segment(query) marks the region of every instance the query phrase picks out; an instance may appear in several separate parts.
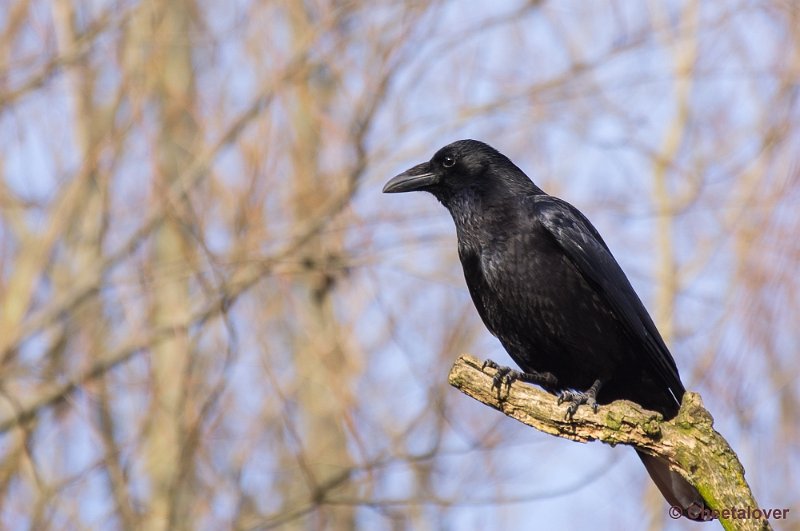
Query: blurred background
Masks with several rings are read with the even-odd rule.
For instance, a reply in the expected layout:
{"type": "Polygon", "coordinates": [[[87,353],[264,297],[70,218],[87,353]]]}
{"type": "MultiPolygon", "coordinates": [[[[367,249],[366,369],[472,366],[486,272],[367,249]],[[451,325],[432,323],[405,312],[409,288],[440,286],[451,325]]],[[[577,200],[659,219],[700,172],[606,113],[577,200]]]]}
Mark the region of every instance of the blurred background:
{"type": "Polygon", "coordinates": [[[460,352],[512,363],[481,323],[466,291],[449,214],[428,194],[381,195],[384,181],[457,138],[483,139],[509,156],[545,190],[572,202],[592,219],[625,269],[670,344],[687,388],[700,392],[720,431],[737,451],[760,506],[790,509],[788,521],[774,521],[776,529],[800,529],[800,360],[800,166],[800,4],[792,0],[640,1],[196,0],[3,0],[0,19],[0,525],[4,529],[301,529],[440,530],[501,529],[700,529],[700,525],[668,519],[667,506],[630,449],[570,443],[523,427],[447,386],[447,370],[460,352]]]}

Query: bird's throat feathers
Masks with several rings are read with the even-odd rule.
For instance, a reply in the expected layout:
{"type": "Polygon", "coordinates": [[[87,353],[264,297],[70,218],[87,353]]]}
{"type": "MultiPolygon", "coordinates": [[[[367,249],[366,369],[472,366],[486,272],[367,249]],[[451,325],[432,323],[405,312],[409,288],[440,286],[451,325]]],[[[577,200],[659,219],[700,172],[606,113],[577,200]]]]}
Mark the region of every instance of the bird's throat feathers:
{"type": "Polygon", "coordinates": [[[480,248],[479,235],[489,232],[498,235],[504,234],[520,211],[520,206],[527,196],[545,193],[522,174],[524,180],[514,183],[504,182],[502,186],[497,186],[497,183],[485,183],[489,186],[465,187],[443,197],[437,196],[439,200],[449,211],[455,224],[460,241],[475,249],[480,248]]]}
{"type": "Polygon", "coordinates": [[[490,197],[475,190],[462,190],[457,194],[449,197],[447,201],[439,199],[449,211],[453,219],[458,236],[459,245],[478,252],[487,242],[481,241],[487,233],[487,224],[495,226],[492,232],[496,234],[505,234],[501,227],[508,227],[517,210],[513,204],[520,199],[509,198],[505,201],[495,197],[490,197]]]}

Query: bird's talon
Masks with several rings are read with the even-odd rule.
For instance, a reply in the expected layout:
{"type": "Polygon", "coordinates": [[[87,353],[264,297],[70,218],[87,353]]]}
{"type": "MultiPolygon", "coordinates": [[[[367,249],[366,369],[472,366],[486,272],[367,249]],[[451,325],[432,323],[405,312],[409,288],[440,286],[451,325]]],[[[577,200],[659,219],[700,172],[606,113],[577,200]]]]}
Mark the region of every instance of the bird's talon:
{"type": "Polygon", "coordinates": [[[497,388],[498,390],[501,388],[503,379],[501,374],[499,373],[498,373],[494,375],[492,382],[492,389],[493,389],[497,388]]]}
{"type": "Polygon", "coordinates": [[[565,402],[571,402],[575,400],[575,395],[572,391],[568,390],[563,390],[558,393],[557,398],[557,402],[559,405],[565,402]]]}
{"type": "Polygon", "coordinates": [[[513,382],[518,379],[518,372],[506,366],[501,366],[489,359],[488,359],[483,362],[481,369],[483,371],[486,367],[490,367],[496,370],[496,371],[492,379],[492,389],[497,389],[498,397],[501,395],[504,386],[506,394],[510,393],[510,388],[513,382]]]}
{"type": "Polygon", "coordinates": [[[560,404],[566,402],[571,402],[566,412],[566,418],[572,418],[582,404],[590,407],[594,413],[597,413],[599,406],[593,392],[583,392],[571,390],[561,390],[557,396],[557,403],[560,404]]]}

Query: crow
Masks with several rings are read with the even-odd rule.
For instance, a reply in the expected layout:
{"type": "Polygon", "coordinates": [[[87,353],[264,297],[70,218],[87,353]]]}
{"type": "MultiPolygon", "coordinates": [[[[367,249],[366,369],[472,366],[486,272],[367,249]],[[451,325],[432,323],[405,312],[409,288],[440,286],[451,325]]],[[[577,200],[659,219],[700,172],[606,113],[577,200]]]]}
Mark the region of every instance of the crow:
{"type": "MultiPolygon", "coordinates": [[[[450,212],[456,227],[459,256],[471,297],[484,324],[499,341],[522,371],[502,367],[489,360],[485,363],[497,369],[494,384],[499,389],[517,380],[536,384],[557,395],[560,402],[568,402],[567,415],[572,416],[581,404],[593,408],[620,399],[630,400],[669,419],[677,414],[685,391],[674,360],[646,309],[597,230],[579,210],[562,199],[546,194],[513,162],[491,146],[477,140],[460,140],[443,147],[427,162],[421,163],[392,178],[383,188],[384,193],[423,191],[433,194],[450,212]]],[[[665,460],[636,451],[666,500],[693,520],[702,520],[707,508],[700,493],[677,473],[670,470],[665,460]]]]}

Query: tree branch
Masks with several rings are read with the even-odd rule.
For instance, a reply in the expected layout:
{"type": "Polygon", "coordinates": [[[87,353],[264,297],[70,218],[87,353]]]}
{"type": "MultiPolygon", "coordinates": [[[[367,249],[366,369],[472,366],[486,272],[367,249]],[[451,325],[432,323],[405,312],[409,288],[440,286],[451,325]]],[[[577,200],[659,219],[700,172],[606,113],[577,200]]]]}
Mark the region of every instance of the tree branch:
{"type": "Polygon", "coordinates": [[[495,370],[490,368],[482,369],[482,363],[474,357],[463,355],[456,360],[449,375],[449,383],[467,395],[525,424],[552,435],[580,442],[600,441],[610,445],[623,444],[634,446],[646,453],[664,458],[670,466],[697,488],[726,530],[771,530],[768,518],[783,519],[787,517],[788,509],[770,508],[759,508],[744,477],[744,470],[736,455],[722,436],[713,429],[713,418],[704,408],[699,394],[686,392],[679,414],[669,421],[664,421],[661,414],[646,410],[629,401],[618,401],[600,407],[596,414],[589,407],[581,407],[571,419],[565,418],[566,406],[558,403],[554,396],[537,387],[518,382],[512,384],[507,396],[504,388],[501,393],[491,387],[495,370]]]}

